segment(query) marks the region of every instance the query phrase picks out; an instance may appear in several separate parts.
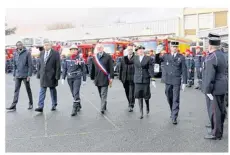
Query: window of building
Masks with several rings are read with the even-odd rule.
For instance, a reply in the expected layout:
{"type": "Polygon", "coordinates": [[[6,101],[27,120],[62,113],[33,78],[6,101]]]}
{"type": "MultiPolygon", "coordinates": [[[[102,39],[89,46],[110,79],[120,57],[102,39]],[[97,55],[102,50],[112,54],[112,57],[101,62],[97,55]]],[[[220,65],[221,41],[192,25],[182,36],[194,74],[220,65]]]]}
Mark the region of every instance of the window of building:
{"type": "Polygon", "coordinates": [[[184,16],[184,28],[187,29],[196,29],[198,23],[197,22],[197,15],[188,15],[184,16]]]}
{"type": "Polygon", "coordinates": [[[198,19],[199,17],[199,29],[206,29],[213,28],[213,14],[211,13],[207,13],[209,14],[199,14],[198,19]]]}
{"type": "Polygon", "coordinates": [[[227,16],[228,12],[226,11],[221,11],[223,12],[218,12],[214,13],[215,19],[215,27],[220,27],[227,26],[228,22],[227,20],[227,16]]]}

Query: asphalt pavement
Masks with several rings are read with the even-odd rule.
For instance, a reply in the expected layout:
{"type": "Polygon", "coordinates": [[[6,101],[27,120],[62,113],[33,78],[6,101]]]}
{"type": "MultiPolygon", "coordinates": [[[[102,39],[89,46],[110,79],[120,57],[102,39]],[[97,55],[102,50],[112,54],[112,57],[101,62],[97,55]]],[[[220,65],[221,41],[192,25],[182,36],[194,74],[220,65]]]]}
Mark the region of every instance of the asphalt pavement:
{"type": "MultiPolygon", "coordinates": [[[[37,106],[40,86],[39,80],[34,77],[31,80],[31,84],[34,102],[34,109],[32,110],[27,110],[28,106],[28,98],[23,82],[20,92],[19,102],[17,106],[17,111],[13,112],[6,112],[6,152],[228,152],[228,119],[225,123],[223,138],[222,140],[206,140],[203,138],[207,131],[204,124],[208,123],[208,117],[204,95],[198,90],[191,88],[187,88],[185,92],[181,92],[181,98],[180,111],[177,125],[172,124],[170,118],[170,110],[164,92],[164,86],[158,78],[156,89],[151,86],[150,115],[144,115],[144,119],[140,120],[137,100],[133,113],[128,112],[128,105],[123,86],[119,80],[115,79],[112,88],[109,88],[107,110],[103,116],[100,112],[100,102],[98,92],[92,81],[88,78],[87,85],[81,88],[82,111],[75,117],[70,116],[72,109],[72,99],[67,82],[63,86],[59,81],[59,86],[57,87],[58,101],[57,111],[51,112],[50,92],[47,89],[44,112],[38,113],[34,111],[37,106]]],[[[6,107],[10,106],[13,97],[14,87],[14,82],[11,74],[6,75],[6,107]]]]}

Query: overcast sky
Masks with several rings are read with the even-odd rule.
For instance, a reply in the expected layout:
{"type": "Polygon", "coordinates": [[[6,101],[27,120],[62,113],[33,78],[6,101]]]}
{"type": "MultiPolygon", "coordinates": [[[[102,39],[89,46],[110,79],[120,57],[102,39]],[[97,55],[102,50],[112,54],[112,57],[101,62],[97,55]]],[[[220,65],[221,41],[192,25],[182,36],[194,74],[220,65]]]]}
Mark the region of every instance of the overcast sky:
{"type": "Polygon", "coordinates": [[[160,19],[171,18],[179,16],[181,9],[170,8],[166,9],[160,8],[91,8],[61,9],[36,9],[38,8],[32,9],[24,9],[15,8],[11,9],[6,9],[6,19],[7,23],[11,26],[18,26],[18,33],[23,33],[27,31],[37,31],[44,30],[47,25],[58,22],[67,22],[72,23],[76,25],[104,25],[113,23],[119,19],[125,22],[132,22],[151,21],[160,19]]]}

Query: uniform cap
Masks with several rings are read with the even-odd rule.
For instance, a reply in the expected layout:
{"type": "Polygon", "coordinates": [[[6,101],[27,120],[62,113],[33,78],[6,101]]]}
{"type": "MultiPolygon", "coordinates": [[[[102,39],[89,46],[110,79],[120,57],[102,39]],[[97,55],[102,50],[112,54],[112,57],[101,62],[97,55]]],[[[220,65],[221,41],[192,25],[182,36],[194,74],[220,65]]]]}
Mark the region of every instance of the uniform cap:
{"type": "Polygon", "coordinates": [[[141,45],[140,45],[136,47],[135,50],[136,51],[140,49],[146,50],[145,49],[145,47],[141,45]]]}
{"type": "Polygon", "coordinates": [[[78,48],[74,43],[70,48],[70,50],[73,49],[78,49],[78,48]]]}
{"type": "Polygon", "coordinates": [[[209,44],[215,46],[219,46],[221,42],[221,40],[220,35],[212,33],[209,33],[208,37],[209,41],[209,44]]]}
{"type": "Polygon", "coordinates": [[[178,47],[179,46],[179,42],[177,41],[171,41],[170,45],[173,46],[178,47]]]}

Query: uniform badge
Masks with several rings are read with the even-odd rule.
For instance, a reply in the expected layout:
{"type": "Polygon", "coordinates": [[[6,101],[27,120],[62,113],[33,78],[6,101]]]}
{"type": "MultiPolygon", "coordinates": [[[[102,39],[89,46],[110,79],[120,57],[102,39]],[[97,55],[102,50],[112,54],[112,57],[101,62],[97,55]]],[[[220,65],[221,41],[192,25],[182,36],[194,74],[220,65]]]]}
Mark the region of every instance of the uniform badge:
{"type": "Polygon", "coordinates": [[[79,65],[80,63],[79,59],[76,59],[75,62],[76,65],[79,65]]]}
{"type": "Polygon", "coordinates": [[[181,59],[179,57],[177,61],[180,63],[181,61],[181,59]]]}

